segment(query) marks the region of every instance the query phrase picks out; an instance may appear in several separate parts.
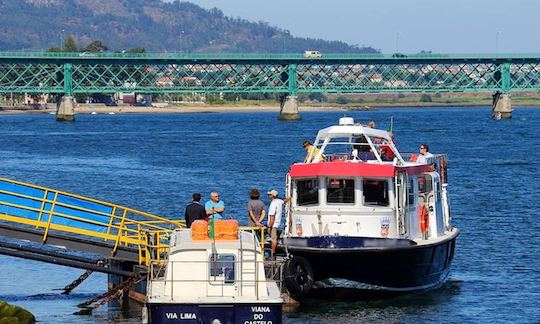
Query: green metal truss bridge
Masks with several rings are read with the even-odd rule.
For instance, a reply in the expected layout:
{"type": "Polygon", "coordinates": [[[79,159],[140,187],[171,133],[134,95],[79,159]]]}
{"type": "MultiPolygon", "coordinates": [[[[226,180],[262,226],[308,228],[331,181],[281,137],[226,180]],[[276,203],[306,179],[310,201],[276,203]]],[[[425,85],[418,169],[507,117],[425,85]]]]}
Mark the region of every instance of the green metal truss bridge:
{"type": "Polygon", "coordinates": [[[540,54],[476,54],[458,55],[428,54],[360,55],[324,54],[320,57],[305,57],[301,54],[252,54],[248,55],[228,54],[149,54],[10,52],[0,52],[0,93],[45,93],[71,95],[78,94],[132,92],[148,94],[181,93],[281,93],[291,95],[320,92],[331,93],[431,92],[494,92],[535,91],[540,90],[540,54]]]}

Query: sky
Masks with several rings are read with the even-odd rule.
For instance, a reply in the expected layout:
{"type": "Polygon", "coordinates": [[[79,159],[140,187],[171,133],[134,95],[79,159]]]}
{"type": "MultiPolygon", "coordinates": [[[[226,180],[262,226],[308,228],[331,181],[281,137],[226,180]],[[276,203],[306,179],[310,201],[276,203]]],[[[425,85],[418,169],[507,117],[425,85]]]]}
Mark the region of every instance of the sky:
{"type": "Polygon", "coordinates": [[[329,40],[340,40],[352,44],[371,46],[385,53],[401,52],[406,53],[415,53],[422,50],[442,53],[540,53],[540,18],[540,0],[343,0],[188,0],[205,8],[219,7],[227,16],[239,17],[252,21],[265,21],[272,25],[288,30],[295,36],[318,38],[329,40]]]}

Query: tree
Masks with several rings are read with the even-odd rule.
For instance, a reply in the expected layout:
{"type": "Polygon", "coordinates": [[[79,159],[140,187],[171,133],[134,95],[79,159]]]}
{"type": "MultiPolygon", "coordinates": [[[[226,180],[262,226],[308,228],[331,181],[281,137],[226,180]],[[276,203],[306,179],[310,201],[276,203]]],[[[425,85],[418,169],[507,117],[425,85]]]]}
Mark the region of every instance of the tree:
{"type": "Polygon", "coordinates": [[[87,45],[87,46],[81,49],[81,51],[86,52],[98,53],[103,52],[108,50],[108,46],[104,44],[99,40],[95,40],[87,45]]]}
{"type": "Polygon", "coordinates": [[[348,103],[349,101],[347,97],[343,96],[339,96],[336,100],[336,103],[339,104],[343,105],[348,103]]]}
{"type": "Polygon", "coordinates": [[[326,96],[325,96],[321,93],[317,92],[315,93],[310,93],[308,97],[310,101],[326,102],[327,100],[326,96]]]}
{"type": "Polygon", "coordinates": [[[129,53],[138,54],[146,53],[146,52],[145,48],[141,47],[134,47],[136,48],[132,48],[128,51],[129,53]]]}
{"type": "Polygon", "coordinates": [[[420,102],[432,102],[432,99],[430,95],[426,94],[422,94],[420,98],[420,102]]]}
{"type": "Polygon", "coordinates": [[[64,41],[63,52],[77,52],[78,50],[77,44],[75,38],[72,36],[68,36],[70,37],[66,37],[64,41]]]}

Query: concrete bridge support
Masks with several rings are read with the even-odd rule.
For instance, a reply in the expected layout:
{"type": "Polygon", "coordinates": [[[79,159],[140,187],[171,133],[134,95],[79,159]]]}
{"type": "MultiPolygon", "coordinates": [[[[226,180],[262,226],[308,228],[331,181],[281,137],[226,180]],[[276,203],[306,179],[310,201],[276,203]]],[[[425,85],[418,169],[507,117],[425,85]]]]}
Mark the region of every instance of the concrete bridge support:
{"type": "Polygon", "coordinates": [[[508,119],[512,118],[512,113],[511,98],[509,94],[497,92],[493,95],[492,116],[493,119],[508,119]]]}
{"type": "Polygon", "coordinates": [[[56,119],[58,121],[74,121],[75,112],[74,109],[76,105],[76,103],[75,99],[71,96],[63,96],[57,106],[56,119]]]}
{"type": "Polygon", "coordinates": [[[299,113],[298,106],[298,98],[299,97],[295,96],[287,95],[281,102],[281,107],[279,117],[278,115],[278,120],[287,121],[294,121],[301,120],[301,117],[299,113]]]}

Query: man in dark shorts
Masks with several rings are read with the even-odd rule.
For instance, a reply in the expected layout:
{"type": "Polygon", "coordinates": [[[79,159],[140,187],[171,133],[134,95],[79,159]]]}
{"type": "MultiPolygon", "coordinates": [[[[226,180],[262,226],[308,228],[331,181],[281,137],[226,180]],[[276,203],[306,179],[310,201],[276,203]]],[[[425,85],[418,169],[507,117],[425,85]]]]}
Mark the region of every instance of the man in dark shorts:
{"type": "Polygon", "coordinates": [[[191,203],[186,206],[185,210],[185,214],[186,228],[190,228],[192,223],[196,220],[202,219],[206,219],[207,215],[205,209],[201,204],[200,202],[201,198],[201,194],[199,193],[194,193],[192,197],[193,199],[191,203]]]}

